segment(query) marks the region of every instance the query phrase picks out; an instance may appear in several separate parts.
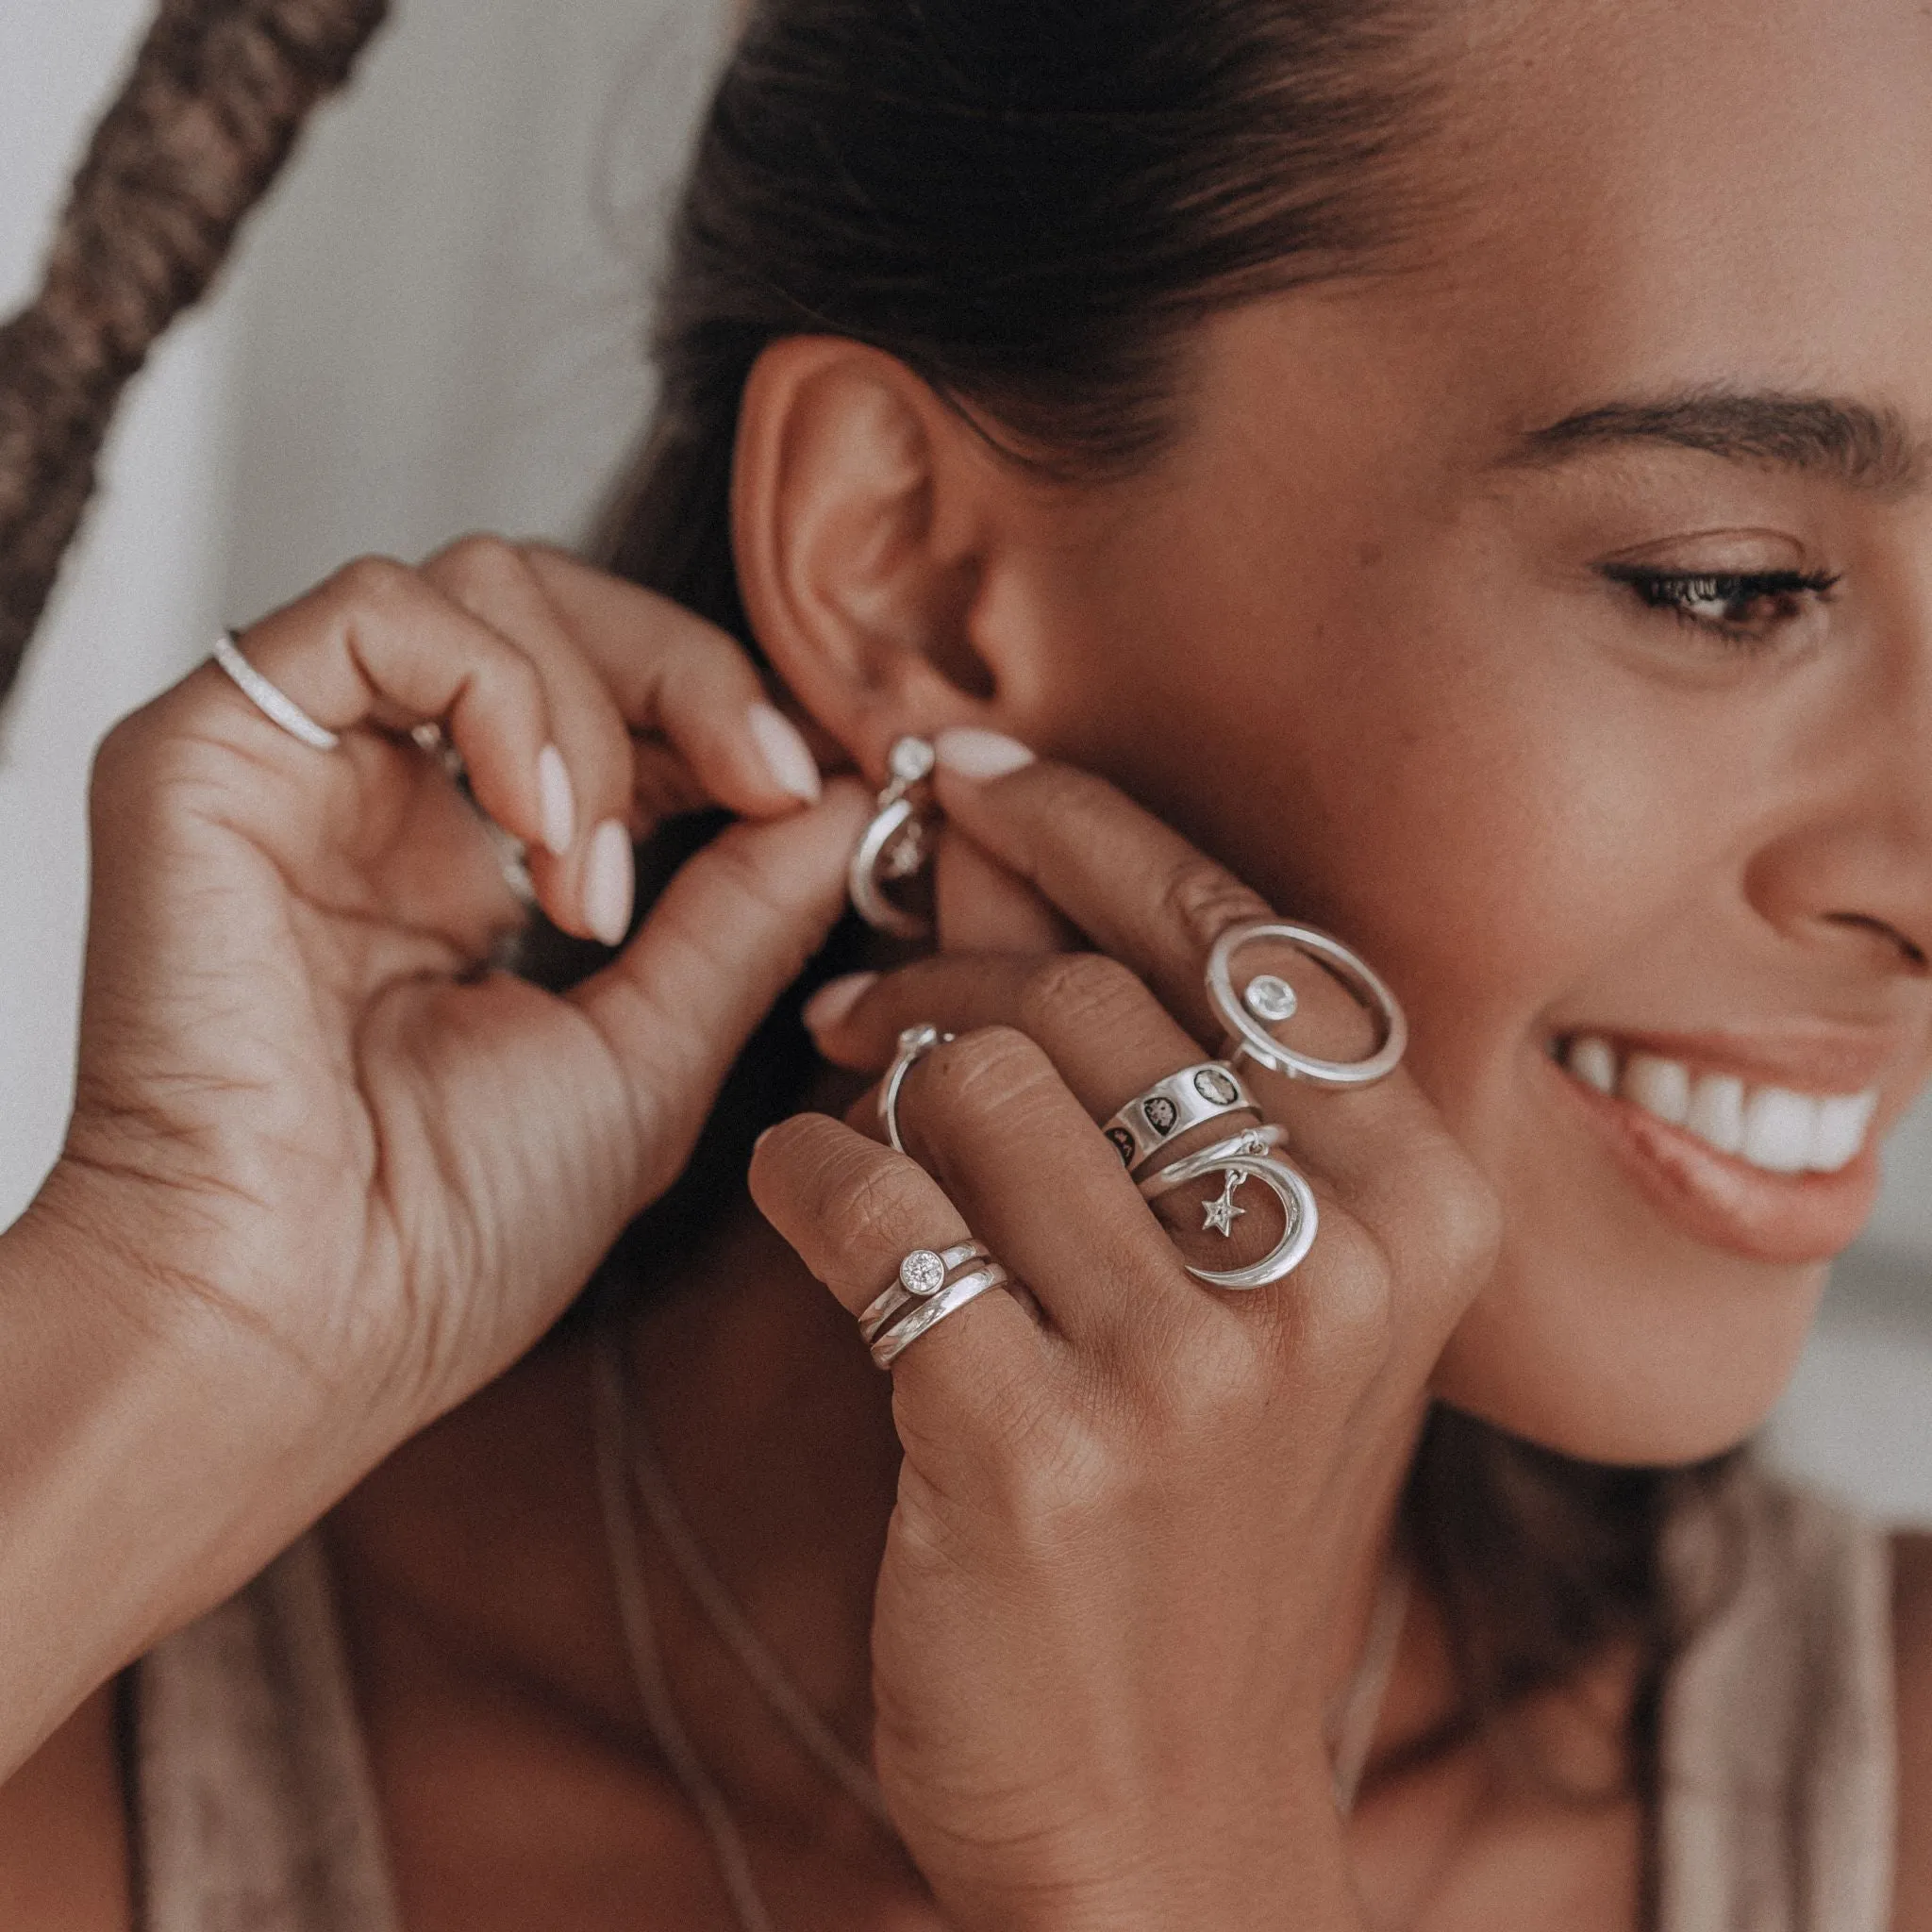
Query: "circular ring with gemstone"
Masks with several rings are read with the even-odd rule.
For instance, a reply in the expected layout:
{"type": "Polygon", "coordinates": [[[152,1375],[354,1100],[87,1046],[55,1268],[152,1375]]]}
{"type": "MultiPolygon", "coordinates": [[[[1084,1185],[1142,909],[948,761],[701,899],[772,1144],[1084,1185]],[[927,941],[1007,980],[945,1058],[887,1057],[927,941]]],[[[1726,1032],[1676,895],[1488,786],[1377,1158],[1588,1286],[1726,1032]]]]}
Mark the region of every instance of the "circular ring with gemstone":
{"type": "Polygon", "coordinates": [[[1388,985],[1351,949],[1319,930],[1298,924],[1270,921],[1240,924],[1222,934],[1211,951],[1206,972],[1207,994],[1237,1042],[1229,1058],[1250,1058],[1270,1071],[1326,1088],[1348,1089],[1368,1085],[1386,1077],[1399,1063],[1407,1047],[1407,1019],[1388,985]],[[1381,1038],[1373,1053],[1358,1061],[1334,1061],[1308,1056],[1282,1044],[1268,1028],[1292,1017],[1298,1002],[1291,987],[1275,974],[1257,974],[1236,992],[1233,969],[1234,956],[1246,945],[1267,940],[1281,941],[1334,970],[1351,994],[1376,1018],[1381,1038]]]}
{"type": "Polygon", "coordinates": [[[911,1305],[910,1311],[871,1341],[871,1353],[876,1367],[888,1370],[906,1348],[941,1322],[991,1290],[1006,1286],[1011,1278],[1003,1265],[989,1258],[986,1262],[952,1278],[937,1292],[911,1305]]]}
{"type": "Polygon", "coordinates": [[[900,1092],[908,1074],[918,1059],[937,1046],[950,1042],[956,1037],[928,1023],[904,1029],[898,1037],[898,1050],[881,1084],[878,1105],[879,1118],[892,1150],[904,1154],[908,1152],[898,1126],[897,1110],[900,1092]]]}
{"type": "Polygon", "coordinates": [[[1271,1153],[1285,1136],[1277,1125],[1250,1130],[1182,1158],[1139,1182],[1140,1191],[1150,1202],[1217,1171],[1224,1176],[1221,1197],[1203,1204],[1204,1229],[1212,1229],[1224,1239],[1231,1238],[1233,1222],[1247,1211],[1235,1197],[1247,1179],[1257,1180],[1274,1195],[1284,1214],[1284,1231],[1273,1249],[1258,1261],[1241,1269],[1214,1271],[1185,1264],[1193,1277],[1215,1288],[1244,1291],[1266,1287],[1286,1277],[1305,1259],[1314,1242],[1320,1223],[1316,1199],[1305,1177],[1271,1153]]]}
{"type": "Polygon", "coordinates": [[[1131,1172],[1173,1140],[1197,1126],[1239,1111],[1260,1111],[1232,1064],[1218,1060],[1186,1068],[1163,1079],[1118,1109],[1100,1129],[1120,1155],[1124,1166],[1131,1172]]]}
{"type": "Polygon", "coordinates": [[[984,1245],[975,1241],[968,1241],[941,1250],[913,1249],[901,1262],[893,1279],[858,1316],[862,1338],[869,1343],[907,1308],[938,1293],[962,1266],[991,1259],[984,1245]]]}

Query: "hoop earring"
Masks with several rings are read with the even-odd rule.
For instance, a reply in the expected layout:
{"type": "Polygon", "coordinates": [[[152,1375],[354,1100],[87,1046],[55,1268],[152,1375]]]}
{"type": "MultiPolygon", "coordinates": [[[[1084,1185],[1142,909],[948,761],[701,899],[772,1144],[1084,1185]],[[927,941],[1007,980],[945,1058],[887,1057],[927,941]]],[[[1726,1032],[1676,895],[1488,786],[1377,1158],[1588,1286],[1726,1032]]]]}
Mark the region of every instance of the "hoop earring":
{"type": "Polygon", "coordinates": [[[888,755],[888,784],[877,795],[874,815],[866,828],[848,866],[848,892],[854,908],[869,925],[891,936],[908,940],[924,937],[932,930],[931,919],[889,898],[886,888],[902,886],[916,876],[930,860],[938,820],[931,805],[928,779],[936,760],[933,745],[922,738],[908,736],[895,741],[888,755]]]}

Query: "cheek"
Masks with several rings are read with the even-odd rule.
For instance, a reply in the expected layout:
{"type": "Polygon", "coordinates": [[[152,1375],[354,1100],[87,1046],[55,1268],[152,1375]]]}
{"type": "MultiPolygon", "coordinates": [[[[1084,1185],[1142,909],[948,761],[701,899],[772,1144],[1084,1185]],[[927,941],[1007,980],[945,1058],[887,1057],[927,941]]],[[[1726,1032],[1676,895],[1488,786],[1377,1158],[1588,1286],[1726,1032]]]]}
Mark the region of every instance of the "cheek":
{"type": "Polygon", "coordinates": [[[1549,1114],[1551,1014],[1584,991],[1619,979],[1709,892],[1726,835],[1708,810],[1708,771],[1688,726],[1543,614],[1510,631],[1497,614],[1523,608],[1465,558],[1406,575],[1357,563],[1324,586],[1223,553],[1206,532],[1198,544],[1169,545],[1158,572],[1126,560],[1084,614],[1106,611],[1041,726],[1050,742],[1110,774],[1236,870],[1283,911],[1327,926],[1357,946],[1398,987],[1413,1024],[1410,1069],[1502,1196],[1507,1230],[1503,1262],[1442,1363],[1441,1393],[1502,1425],[1569,1453],[1615,1461],[1683,1460],[1716,1452],[1754,1427],[1785,1382],[1816,1301],[1815,1270],[1767,1285],[1763,1269],[1720,1260],[1662,1229],[1549,1114]]]}

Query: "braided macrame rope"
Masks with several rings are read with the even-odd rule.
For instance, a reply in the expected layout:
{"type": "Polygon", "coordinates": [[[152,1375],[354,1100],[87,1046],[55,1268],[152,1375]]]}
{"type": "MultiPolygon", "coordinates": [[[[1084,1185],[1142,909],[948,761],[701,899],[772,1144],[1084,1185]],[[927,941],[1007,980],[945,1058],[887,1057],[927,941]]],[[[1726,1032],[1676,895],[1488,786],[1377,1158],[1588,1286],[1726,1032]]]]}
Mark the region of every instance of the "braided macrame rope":
{"type": "Polygon", "coordinates": [[[122,392],[170,323],[205,294],[246,214],[275,179],[311,108],[341,84],[387,11],[387,0],[163,0],[122,92],[103,116],[71,188],[37,297],[0,330],[0,699],[8,691],[95,484],[97,458],[122,392]]]}

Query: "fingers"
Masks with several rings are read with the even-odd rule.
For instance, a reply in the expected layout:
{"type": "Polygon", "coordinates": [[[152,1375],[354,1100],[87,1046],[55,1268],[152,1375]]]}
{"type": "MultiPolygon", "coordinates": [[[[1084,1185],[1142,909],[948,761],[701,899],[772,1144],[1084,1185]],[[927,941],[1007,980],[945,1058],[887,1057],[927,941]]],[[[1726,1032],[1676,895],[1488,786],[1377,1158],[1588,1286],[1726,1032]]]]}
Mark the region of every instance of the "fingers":
{"type": "MultiPolygon", "coordinates": [[[[910,1160],[823,1115],[806,1114],[789,1120],[763,1136],[755,1150],[749,1178],[754,1202],[804,1263],[855,1318],[894,1279],[901,1259],[917,1247],[940,1250],[974,1237],[958,1210],[932,1178],[910,1160]]],[[[1039,1370],[1041,1337],[1030,1316],[1007,1293],[988,1293],[940,1322],[894,1362],[894,1379],[905,1392],[941,1388],[985,1400],[1039,1370]]]]}
{"type": "Polygon", "coordinates": [[[829,788],[818,806],[765,824],[743,823],[729,827],[682,866],[653,908],[640,933],[618,958],[567,995],[598,1029],[618,1060],[634,1101],[635,1199],[651,1198],[677,1174],[733,1060],[772,1005],[823,943],[844,907],[845,864],[862,824],[866,806],[861,789],[846,780],[829,788]]]}
{"type": "Polygon", "coordinates": [[[735,641],[670,600],[591,568],[558,550],[534,544],[518,547],[546,595],[602,679],[633,732],[660,734],[689,771],[703,796],[746,817],[770,818],[816,801],[823,790],[817,765],[797,728],[774,707],[751,659],[735,641]]]}
{"type": "MultiPolygon", "coordinates": [[[[937,956],[869,983],[855,1002],[811,1003],[805,1019],[825,1058],[857,1071],[876,1072],[892,1059],[901,1029],[929,1021],[957,1035],[992,1026],[1012,1026],[1039,1043],[1095,1123],[1158,1080],[1202,1057],[1197,1042],[1168,1014],[1124,965],[1092,952],[1047,955],[937,956]]],[[[900,1117],[909,1127],[917,1114],[923,1062],[908,1076],[900,1117]]]]}

